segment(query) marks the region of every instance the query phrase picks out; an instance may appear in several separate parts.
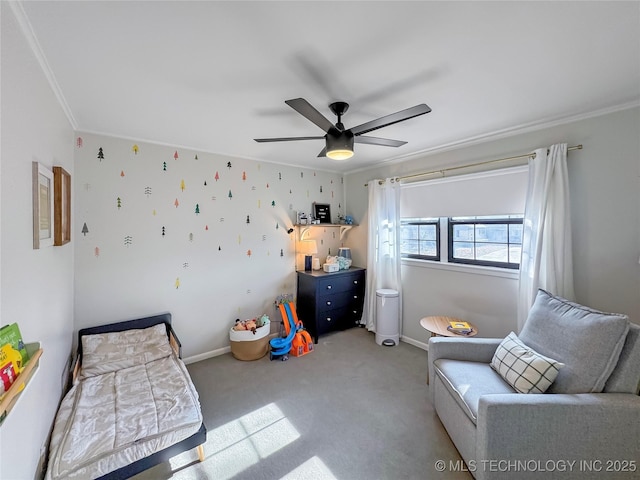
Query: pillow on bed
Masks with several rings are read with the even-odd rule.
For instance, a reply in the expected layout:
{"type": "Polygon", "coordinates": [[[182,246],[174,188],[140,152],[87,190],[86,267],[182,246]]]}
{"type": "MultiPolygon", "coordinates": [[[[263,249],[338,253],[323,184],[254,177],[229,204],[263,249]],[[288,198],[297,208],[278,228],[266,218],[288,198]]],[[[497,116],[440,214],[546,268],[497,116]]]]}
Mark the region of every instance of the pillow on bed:
{"type": "Polygon", "coordinates": [[[137,329],[82,336],[82,343],[83,356],[81,368],[80,378],[87,378],[147,363],[170,355],[174,352],[169,343],[165,324],[161,323],[145,329],[137,329]]]}

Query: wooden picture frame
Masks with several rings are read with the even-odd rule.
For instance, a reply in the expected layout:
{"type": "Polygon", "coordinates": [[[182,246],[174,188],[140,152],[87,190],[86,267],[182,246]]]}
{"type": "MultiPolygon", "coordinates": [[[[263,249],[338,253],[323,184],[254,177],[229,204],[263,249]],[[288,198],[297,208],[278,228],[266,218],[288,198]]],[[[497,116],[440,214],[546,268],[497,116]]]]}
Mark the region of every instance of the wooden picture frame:
{"type": "Polygon", "coordinates": [[[326,204],[314,203],[313,206],[313,215],[316,220],[319,220],[320,224],[331,224],[331,219],[330,204],[326,204]]]}
{"type": "Polygon", "coordinates": [[[54,184],[54,246],[60,246],[70,242],[71,238],[71,176],[64,168],[57,166],[53,166],[54,184]]]}
{"type": "Polygon", "coordinates": [[[39,249],[45,247],[52,246],[54,242],[54,227],[53,220],[54,198],[54,178],[52,170],[42,165],[38,162],[32,162],[32,187],[33,231],[33,249],[39,249]]]}

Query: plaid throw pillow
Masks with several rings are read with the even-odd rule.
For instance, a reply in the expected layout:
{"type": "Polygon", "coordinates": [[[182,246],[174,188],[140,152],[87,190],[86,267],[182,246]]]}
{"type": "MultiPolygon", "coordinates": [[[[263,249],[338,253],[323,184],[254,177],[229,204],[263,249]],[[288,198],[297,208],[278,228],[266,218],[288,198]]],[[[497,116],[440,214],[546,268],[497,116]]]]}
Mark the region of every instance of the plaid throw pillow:
{"type": "Polygon", "coordinates": [[[491,362],[491,367],[508,383],[519,393],[544,393],[555,380],[560,369],[564,364],[540,354],[528,347],[512,331],[498,346],[491,362]]]}

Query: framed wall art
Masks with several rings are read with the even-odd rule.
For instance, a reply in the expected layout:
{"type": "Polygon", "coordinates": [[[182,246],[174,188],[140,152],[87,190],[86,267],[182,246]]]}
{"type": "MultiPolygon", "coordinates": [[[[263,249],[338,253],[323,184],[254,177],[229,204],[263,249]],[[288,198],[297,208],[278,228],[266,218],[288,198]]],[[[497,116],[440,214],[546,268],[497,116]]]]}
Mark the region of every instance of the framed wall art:
{"type": "Polygon", "coordinates": [[[38,162],[32,162],[32,170],[33,226],[33,248],[38,249],[53,245],[54,241],[53,210],[54,202],[54,178],[52,170],[42,165],[38,162]]]}
{"type": "Polygon", "coordinates": [[[54,184],[54,246],[61,246],[71,241],[71,232],[70,228],[71,222],[71,178],[69,173],[64,168],[57,166],[53,166],[54,184]]]}
{"type": "Polygon", "coordinates": [[[314,203],[313,206],[314,218],[320,222],[320,224],[330,224],[331,220],[330,205],[326,204],[314,203]]]}

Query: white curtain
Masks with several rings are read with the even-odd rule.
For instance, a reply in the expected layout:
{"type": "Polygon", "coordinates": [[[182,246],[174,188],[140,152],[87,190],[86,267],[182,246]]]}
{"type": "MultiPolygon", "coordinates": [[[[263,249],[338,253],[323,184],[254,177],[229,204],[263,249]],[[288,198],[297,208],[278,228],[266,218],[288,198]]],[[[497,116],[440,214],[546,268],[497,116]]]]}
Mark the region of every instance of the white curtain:
{"type": "Polygon", "coordinates": [[[369,195],[368,208],[368,239],[366,285],[366,291],[363,318],[369,331],[376,331],[376,290],[381,289],[392,289],[398,291],[399,295],[398,300],[399,307],[398,318],[402,318],[401,264],[400,253],[400,182],[387,179],[383,182],[376,178],[368,182],[369,195]]]}
{"type": "Polygon", "coordinates": [[[536,150],[534,159],[529,159],[529,175],[523,227],[523,239],[519,283],[518,316],[517,320],[518,332],[522,329],[539,287],[570,300],[574,298],[571,229],[567,159],[567,144],[558,144],[546,149],[536,150]]]}

